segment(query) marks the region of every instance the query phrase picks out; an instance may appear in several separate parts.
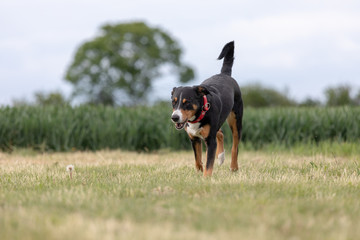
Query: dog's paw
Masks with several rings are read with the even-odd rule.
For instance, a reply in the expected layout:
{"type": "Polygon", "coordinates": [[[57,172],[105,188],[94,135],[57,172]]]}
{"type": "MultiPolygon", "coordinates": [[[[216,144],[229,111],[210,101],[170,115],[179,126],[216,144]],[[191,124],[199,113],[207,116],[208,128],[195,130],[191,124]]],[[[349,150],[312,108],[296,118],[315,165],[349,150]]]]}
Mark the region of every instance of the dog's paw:
{"type": "Polygon", "coordinates": [[[218,165],[220,166],[224,163],[225,159],[225,151],[219,154],[218,155],[218,165]]]}

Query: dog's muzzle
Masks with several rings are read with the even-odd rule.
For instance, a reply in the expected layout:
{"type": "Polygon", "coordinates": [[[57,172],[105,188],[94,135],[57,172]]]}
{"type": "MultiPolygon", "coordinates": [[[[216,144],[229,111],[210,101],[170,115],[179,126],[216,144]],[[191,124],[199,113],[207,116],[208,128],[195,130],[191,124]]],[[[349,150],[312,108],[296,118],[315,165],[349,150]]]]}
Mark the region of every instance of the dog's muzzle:
{"type": "Polygon", "coordinates": [[[187,121],[186,120],[182,122],[181,123],[182,118],[176,111],[172,114],[171,119],[175,124],[175,128],[178,130],[180,130],[184,128],[187,121]]]}

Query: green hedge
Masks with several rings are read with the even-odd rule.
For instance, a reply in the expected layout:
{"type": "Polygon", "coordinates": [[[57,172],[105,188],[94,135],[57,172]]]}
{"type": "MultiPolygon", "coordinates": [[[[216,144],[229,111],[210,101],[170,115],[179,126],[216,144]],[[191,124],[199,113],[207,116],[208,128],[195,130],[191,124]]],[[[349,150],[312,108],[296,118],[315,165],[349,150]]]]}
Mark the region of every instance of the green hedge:
{"type": "MultiPolygon", "coordinates": [[[[94,150],[107,148],[112,149],[118,148],[127,150],[150,151],[164,148],[177,149],[191,149],[188,138],[185,132],[176,130],[170,120],[171,110],[170,106],[164,104],[151,107],[120,107],[116,108],[100,106],[59,107],[0,107],[0,148],[4,150],[10,150],[15,147],[26,147],[44,150],[62,151],[77,150],[94,150]]],[[[344,141],[355,142],[360,140],[360,108],[349,107],[341,108],[289,108],[245,109],[244,114],[242,142],[258,148],[270,143],[291,146],[298,143],[317,143],[321,141],[344,141]]],[[[226,144],[231,144],[231,134],[228,126],[223,126],[226,144]]]]}

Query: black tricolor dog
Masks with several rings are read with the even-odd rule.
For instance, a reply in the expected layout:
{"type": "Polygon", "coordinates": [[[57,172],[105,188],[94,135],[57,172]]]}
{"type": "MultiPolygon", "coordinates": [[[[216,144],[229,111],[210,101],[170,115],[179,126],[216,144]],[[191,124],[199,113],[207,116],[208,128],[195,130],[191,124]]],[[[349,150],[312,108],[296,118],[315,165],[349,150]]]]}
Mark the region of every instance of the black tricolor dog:
{"type": "Polygon", "coordinates": [[[196,166],[197,169],[204,172],[204,176],[211,176],[214,163],[215,155],[218,157],[220,166],[225,159],[224,148],[224,137],[221,128],[226,119],[232,131],[233,140],[230,169],[237,172],[238,168],[237,154],[238,156],[238,145],[241,137],[243,108],[243,104],[240,89],[237,83],[231,76],[232,68],[234,57],[234,42],[229,42],[224,47],[218,59],[224,58],[222,69],[220,74],[215,75],[199,84],[201,85],[190,87],[178,87],[173,89],[172,94],[172,100],[173,112],[171,118],[178,130],[185,128],[191,140],[195,156],[196,166]],[[202,159],[201,155],[202,151],[202,145],[201,138],[205,141],[207,148],[207,157],[205,170],[203,170],[202,159]]]}

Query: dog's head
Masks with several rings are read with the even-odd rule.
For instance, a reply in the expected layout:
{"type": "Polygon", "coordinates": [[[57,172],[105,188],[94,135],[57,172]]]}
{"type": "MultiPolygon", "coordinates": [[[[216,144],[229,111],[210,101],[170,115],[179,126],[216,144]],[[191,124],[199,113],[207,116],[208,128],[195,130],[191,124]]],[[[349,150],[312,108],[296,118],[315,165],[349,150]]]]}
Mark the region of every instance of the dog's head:
{"type": "Polygon", "coordinates": [[[199,110],[201,110],[201,104],[203,96],[209,93],[205,86],[194,86],[192,87],[175,87],[171,93],[173,112],[171,116],[171,120],[175,123],[175,128],[179,130],[183,129],[188,121],[194,121],[199,110]]]}

